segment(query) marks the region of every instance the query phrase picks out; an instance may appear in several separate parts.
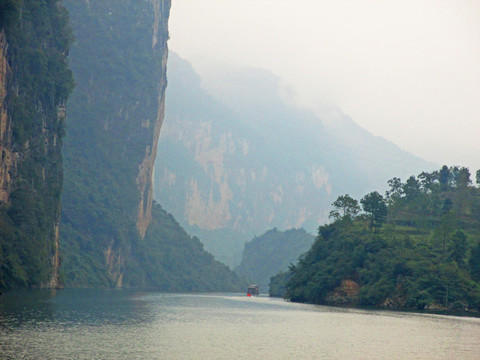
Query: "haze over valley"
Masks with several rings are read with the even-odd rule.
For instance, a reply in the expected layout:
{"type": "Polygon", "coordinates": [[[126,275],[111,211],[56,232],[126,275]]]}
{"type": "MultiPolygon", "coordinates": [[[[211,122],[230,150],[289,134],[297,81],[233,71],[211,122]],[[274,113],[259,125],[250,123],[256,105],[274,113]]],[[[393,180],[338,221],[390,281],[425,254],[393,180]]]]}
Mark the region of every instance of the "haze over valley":
{"type": "Polygon", "coordinates": [[[331,204],[338,195],[346,192],[357,198],[374,189],[386,190],[388,180],[396,176],[404,178],[438,167],[408,153],[382,138],[376,137],[360,127],[338,108],[323,108],[321,118],[312,110],[292,103],[280,78],[268,71],[254,68],[215,67],[201,79],[188,62],[171,52],[167,72],[169,87],[166,97],[166,115],[159,143],[155,174],[155,198],[180,221],[182,225],[202,240],[209,251],[233,268],[239,264],[244,242],[274,227],[285,229],[302,227],[314,235],[319,225],[327,222],[331,204]]]}
{"type": "Polygon", "coordinates": [[[477,359],[480,352],[480,171],[480,3],[466,0],[419,1],[314,0],[1,0],[0,5],[0,359],[206,359],[296,358],[390,359],[477,359]]]}

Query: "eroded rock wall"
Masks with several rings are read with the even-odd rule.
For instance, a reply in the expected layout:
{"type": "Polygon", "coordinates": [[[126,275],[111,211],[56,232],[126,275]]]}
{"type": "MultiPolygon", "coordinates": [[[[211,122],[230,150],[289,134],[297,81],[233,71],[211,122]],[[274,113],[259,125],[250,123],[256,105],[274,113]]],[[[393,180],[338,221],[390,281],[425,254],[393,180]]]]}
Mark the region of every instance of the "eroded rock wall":
{"type": "Polygon", "coordinates": [[[140,165],[137,180],[138,188],[140,195],[140,202],[138,206],[137,225],[137,229],[143,239],[152,218],[153,184],[154,163],[156,158],[158,141],[165,113],[165,93],[167,85],[166,72],[168,53],[167,41],[168,39],[168,20],[170,5],[170,1],[152,0],[153,7],[155,15],[153,28],[152,41],[152,49],[159,58],[161,66],[160,78],[158,80],[158,106],[157,115],[152,123],[149,122],[143,125],[152,130],[153,136],[152,143],[145,148],[145,157],[140,165]]]}

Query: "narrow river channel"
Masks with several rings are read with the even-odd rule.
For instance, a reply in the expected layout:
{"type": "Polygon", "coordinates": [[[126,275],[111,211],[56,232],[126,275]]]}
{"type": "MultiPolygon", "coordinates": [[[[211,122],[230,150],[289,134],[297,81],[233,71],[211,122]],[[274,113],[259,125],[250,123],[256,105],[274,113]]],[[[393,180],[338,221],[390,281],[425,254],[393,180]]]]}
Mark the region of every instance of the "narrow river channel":
{"type": "Polygon", "coordinates": [[[32,290],[5,293],[0,298],[0,359],[391,359],[480,359],[480,319],[381,311],[369,311],[296,304],[263,296],[247,297],[243,294],[178,294],[125,290],[32,290]]]}

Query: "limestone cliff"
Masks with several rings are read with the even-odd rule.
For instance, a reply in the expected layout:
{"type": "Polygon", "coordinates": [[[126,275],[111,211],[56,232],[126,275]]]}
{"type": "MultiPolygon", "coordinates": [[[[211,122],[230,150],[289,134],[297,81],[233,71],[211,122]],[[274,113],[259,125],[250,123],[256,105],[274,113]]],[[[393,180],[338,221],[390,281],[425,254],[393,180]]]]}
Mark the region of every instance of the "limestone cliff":
{"type": "Polygon", "coordinates": [[[156,170],[156,198],[191,232],[200,237],[208,250],[233,268],[239,264],[244,242],[274,227],[285,229],[296,227],[304,227],[311,231],[328,217],[327,209],[339,179],[331,174],[331,164],[322,147],[328,142],[323,138],[321,125],[309,133],[296,126],[295,122],[311,120],[311,114],[283,103],[276,96],[279,80],[267,72],[256,74],[263,90],[254,92],[256,103],[247,113],[238,114],[238,110],[248,108],[241,96],[233,96],[239,106],[229,108],[217,99],[210,96],[202,89],[200,80],[188,63],[173,53],[169,61],[169,90],[167,96],[167,113],[159,144],[159,159],[156,170]]]}
{"type": "Polygon", "coordinates": [[[69,110],[67,133],[65,141],[65,189],[63,199],[63,216],[62,235],[64,242],[66,282],[72,286],[123,286],[126,266],[137,243],[143,240],[152,218],[153,172],[158,140],[165,110],[166,70],[168,51],[167,47],[170,0],[107,1],[67,0],[65,4],[69,10],[76,41],[72,46],[70,60],[76,81],[76,88],[68,104],[69,110]],[[79,250],[85,248],[85,252],[79,254],[79,250]]]}
{"type": "Polygon", "coordinates": [[[31,0],[19,1],[4,1],[0,6],[0,263],[0,288],[25,287],[58,287],[62,285],[59,276],[59,239],[60,197],[63,176],[61,151],[66,100],[73,85],[72,76],[66,61],[70,40],[66,13],[60,1],[38,2],[31,0]]]}
{"type": "Polygon", "coordinates": [[[141,125],[152,130],[153,134],[152,143],[145,148],[145,157],[140,165],[137,180],[138,188],[140,195],[140,202],[138,206],[138,213],[136,225],[141,237],[144,238],[147,229],[152,219],[153,181],[154,164],[157,152],[157,146],[161,127],[163,122],[165,111],[165,90],[167,85],[166,72],[168,53],[167,43],[168,33],[168,17],[170,5],[170,1],[152,0],[155,17],[154,21],[152,39],[152,48],[154,52],[160,59],[161,68],[163,69],[158,80],[158,106],[157,115],[153,122],[146,122],[141,125]]]}
{"type": "Polygon", "coordinates": [[[403,152],[392,144],[361,131],[339,111],[332,121],[345,123],[342,131],[332,136],[317,115],[307,109],[295,106],[279,78],[266,70],[212,65],[211,74],[203,69],[200,77],[186,60],[171,53],[168,69],[169,84],[165,122],[160,139],[156,175],[156,199],[186,227],[188,231],[200,237],[209,251],[233,267],[239,264],[244,242],[271,228],[287,229],[293,227],[302,227],[313,234],[319,225],[327,221],[331,205],[338,195],[348,193],[354,197],[362,196],[379,182],[383,185],[394,175],[406,176],[429,168],[425,162],[403,152]],[[393,174],[392,164],[398,165],[397,159],[410,166],[399,174],[393,174]],[[353,139],[342,140],[352,129],[356,130],[358,142],[353,139]]]}

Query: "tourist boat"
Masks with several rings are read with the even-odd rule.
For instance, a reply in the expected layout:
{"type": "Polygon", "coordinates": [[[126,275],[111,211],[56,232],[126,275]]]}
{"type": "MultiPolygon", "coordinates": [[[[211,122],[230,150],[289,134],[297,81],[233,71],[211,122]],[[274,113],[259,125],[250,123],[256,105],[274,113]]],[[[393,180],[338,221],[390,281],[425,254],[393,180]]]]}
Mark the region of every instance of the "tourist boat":
{"type": "Polygon", "coordinates": [[[252,284],[248,286],[247,295],[247,296],[258,295],[259,295],[259,286],[260,285],[252,284]]]}

